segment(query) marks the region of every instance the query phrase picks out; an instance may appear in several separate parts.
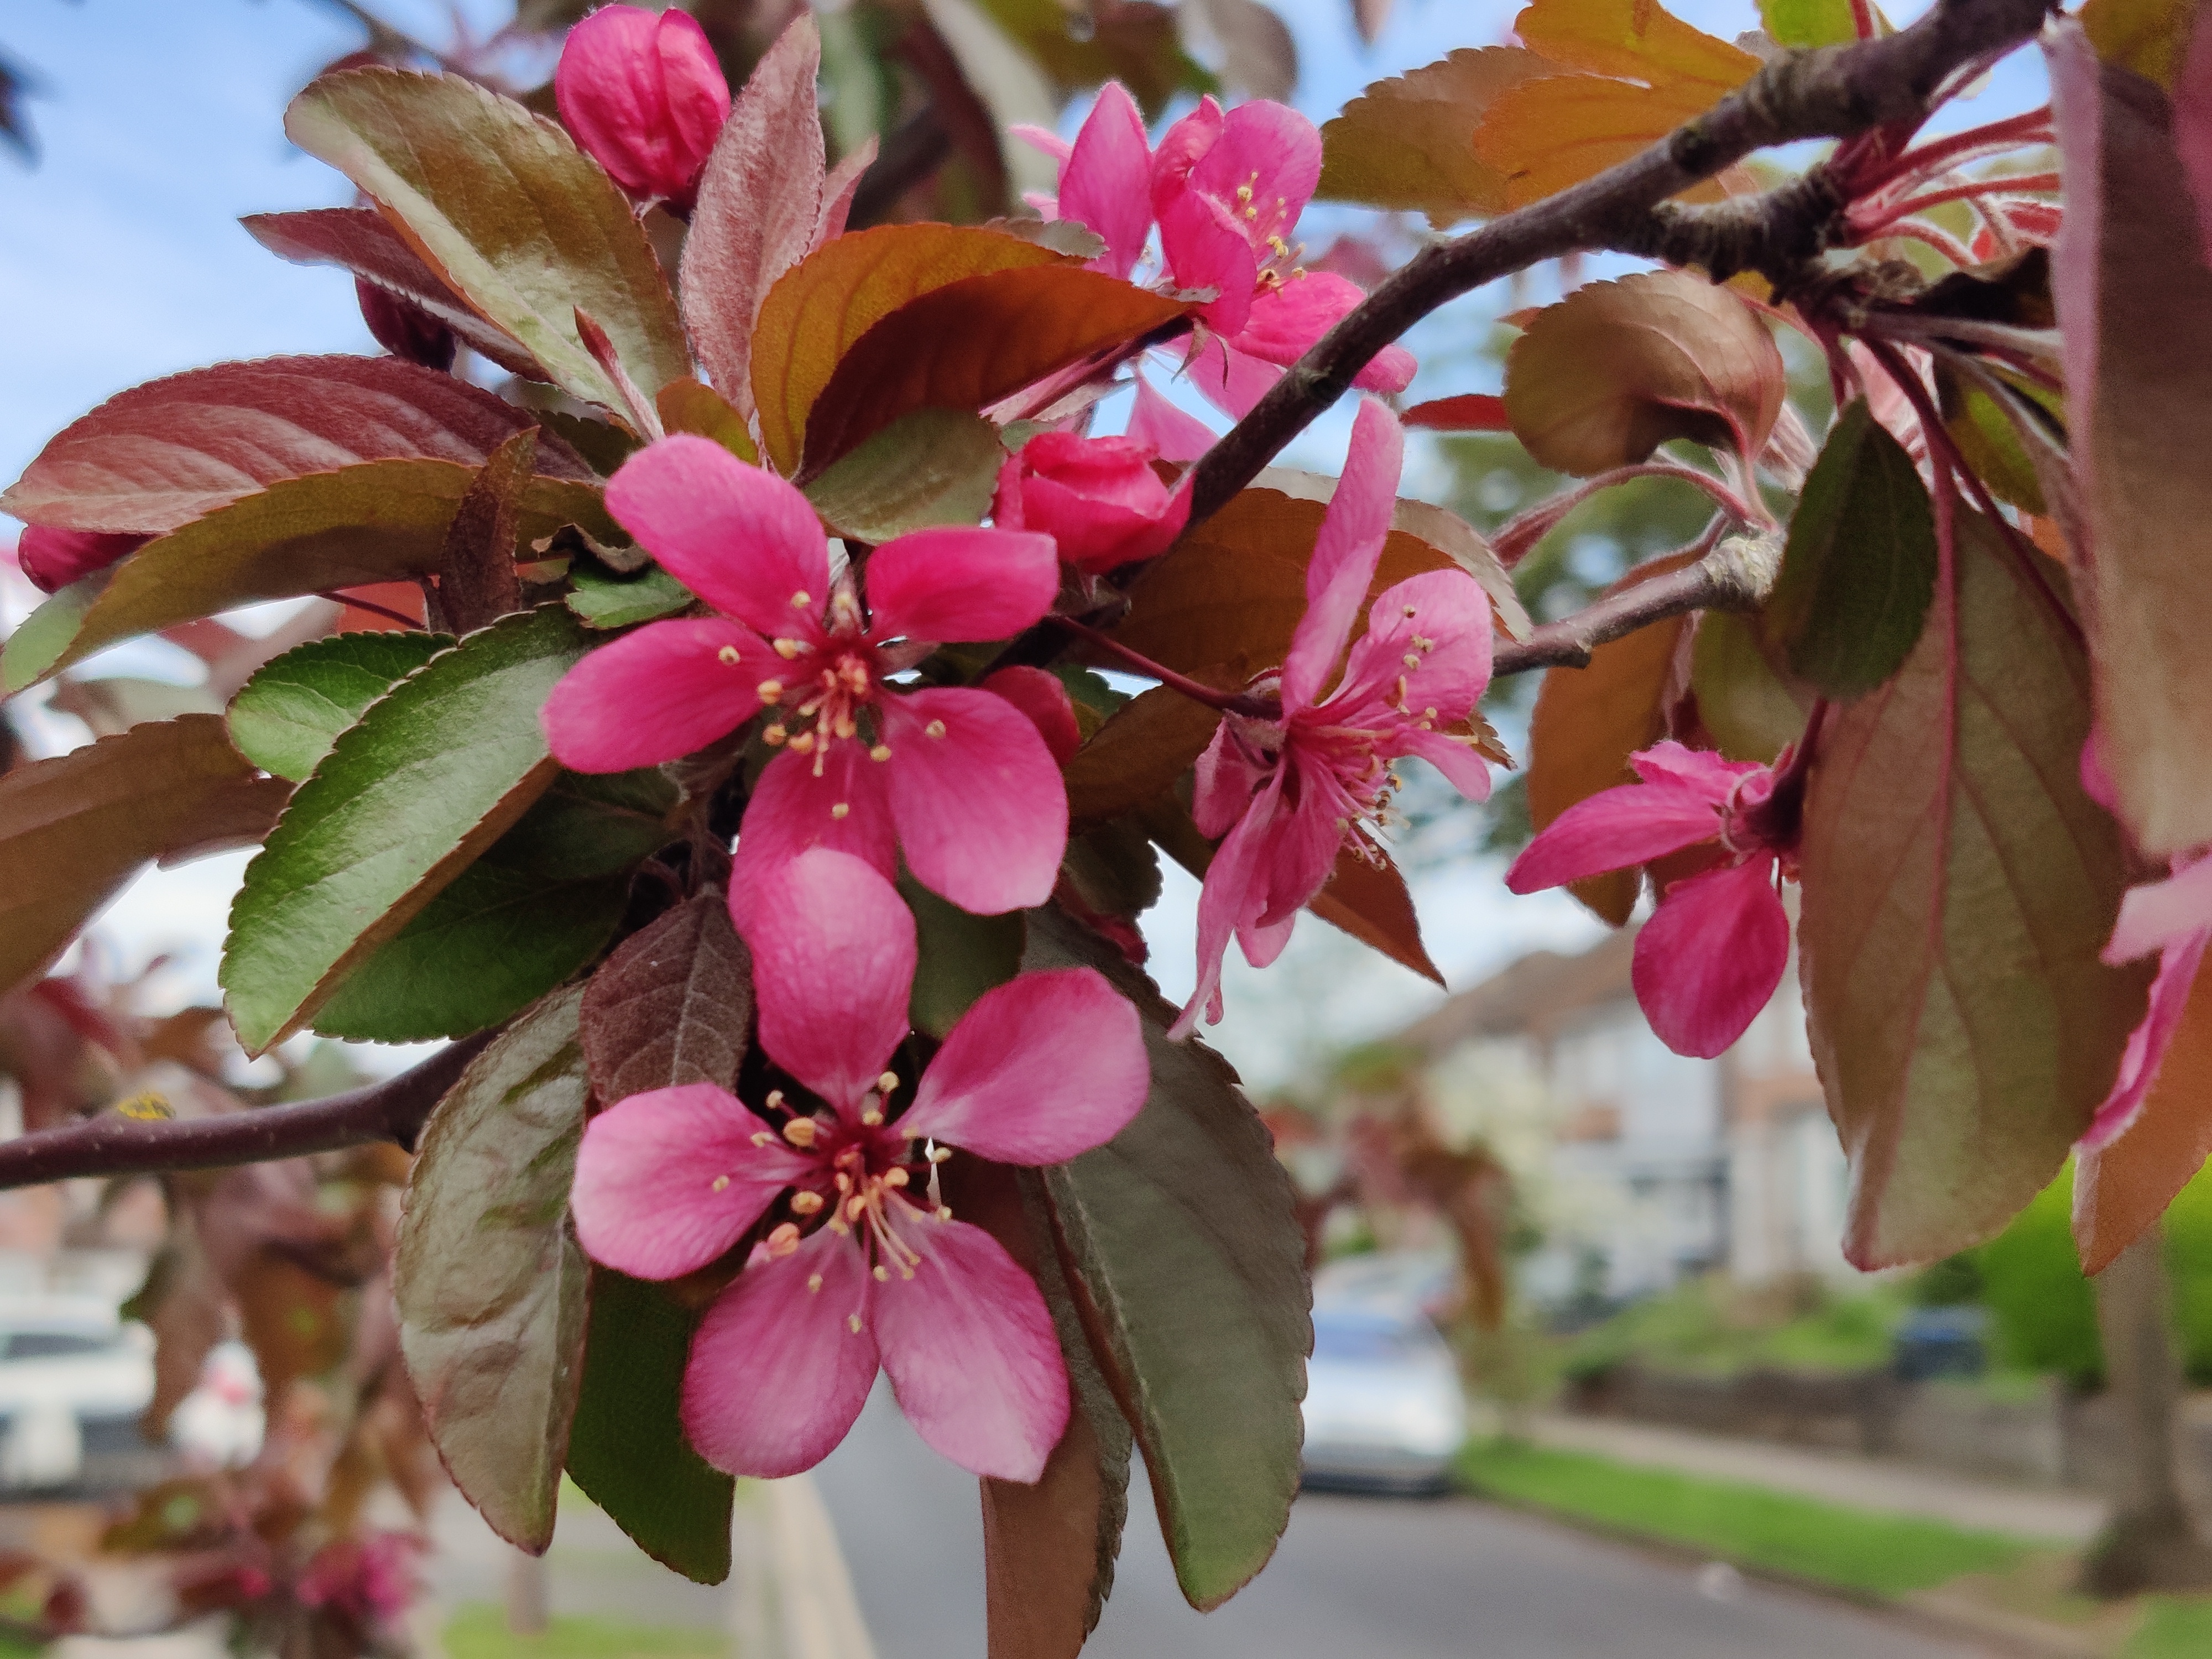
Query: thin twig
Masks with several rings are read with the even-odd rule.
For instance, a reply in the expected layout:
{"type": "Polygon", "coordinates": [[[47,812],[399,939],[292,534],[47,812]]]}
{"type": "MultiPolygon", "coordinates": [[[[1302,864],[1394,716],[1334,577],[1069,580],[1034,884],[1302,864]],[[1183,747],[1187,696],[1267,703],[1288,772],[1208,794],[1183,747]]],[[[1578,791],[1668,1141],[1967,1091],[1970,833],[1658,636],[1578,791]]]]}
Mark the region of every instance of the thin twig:
{"type": "Polygon", "coordinates": [[[1698,562],[1601,599],[1577,614],[1533,629],[1527,640],[1498,645],[1493,657],[1493,679],[1549,666],[1586,666],[1595,647],[1662,620],[1700,609],[1747,610],[1764,601],[1771,590],[1780,564],[1784,538],[1778,530],[1729,538],[1698,562]]]}

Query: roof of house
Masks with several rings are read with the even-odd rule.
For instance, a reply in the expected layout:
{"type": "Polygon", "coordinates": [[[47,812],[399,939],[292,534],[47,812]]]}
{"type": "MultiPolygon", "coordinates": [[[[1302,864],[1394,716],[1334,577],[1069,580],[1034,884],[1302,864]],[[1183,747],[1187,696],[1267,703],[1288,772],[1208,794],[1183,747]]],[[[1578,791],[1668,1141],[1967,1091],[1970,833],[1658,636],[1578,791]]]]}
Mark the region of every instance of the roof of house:
{"type": "Polygon", "coordinates": [[[1434,1054],[1479,1036],[1525,1034],[1547,1038],[1576,1016],[1593,1008],[1632,1000],[1632,960],[1635,928],[1613,931],[1589,950],[1571,957],[1545,950],[1521,957],[1485,981],[1453,998],[1392,1039],[1394,1043],[1434,1054]]]}

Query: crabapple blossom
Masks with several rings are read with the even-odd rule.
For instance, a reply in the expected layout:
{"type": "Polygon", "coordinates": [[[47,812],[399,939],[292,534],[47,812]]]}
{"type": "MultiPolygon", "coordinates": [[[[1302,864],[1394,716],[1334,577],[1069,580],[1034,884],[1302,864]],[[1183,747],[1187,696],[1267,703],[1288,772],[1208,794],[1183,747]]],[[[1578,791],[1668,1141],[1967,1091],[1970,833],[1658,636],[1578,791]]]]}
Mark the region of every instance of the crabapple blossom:
{"type": "Polygon", "coordinates": [[[1090,968],[1027,973],[983,994],[956,1025],[910,1091],[889,1066],[903,1039],[917,953],[915,921],[890,884],[860,860],[823,848],[798,857],[763,884],[750,927],[763,1051],[821,1103],[811,1108],[771,1091],[756,1109],[708,1083],[629,1096],[591,1121],[579,1152],[572,1206],[582,1247],[599,1261],[641,1278],[667,1279],[699,1270],[757,1232],[745,1267],[707,1311],[690,1349],[681,1408],[687,1437],[708,1462],[730,1473],[772,1478],[811,1468],[850,1430],[880,1366],[924,1441],[977,1474],[1033,1482],[1066,1426],[1069,1387],[1050,1316],[1036,1285],[988,1232],[955,1218],[940,1198],[937,1170],[954,1148],[1003,1164],[1058,1164],[1110,1139],[1138,1113],[1149,1091],[1148,1063],[1136,1010],[1090,968]]]}
{"type": "Polygon", "coordinates": [[[1188,521],[1190,497],[1187,486],[1170,492],[1152,467],[1158,451],[1151,445],[1133,437],[1085,437],[1060,431],[1034,435],[1002,468],[992,511],[999,527],[1040,532],[1054,537],[1061,561],[1087,573],[1100,573],[1164,552],[1188,521]]]}
{"type": "Polygon", "coordinates": [[[594,11],[570,31],[555,76],[556,99],[563,122],[576,140],[631,196],[690,206],[699,175],[732,106],[730,89],[705,32],[695,18],[673,7],[658,15],[638,6],[615,4],[594,11]]]}
{"type": "Polygon", "coordinates": [[[1373,603],[1365,635],[1346,654],[1347,640],[1389,535],[1402,454],[1402,431],[1384,406],[1370,398],[1358,410],[1344,473],[1326,514],[1308,570],[1308,605],[1279,672],[1251,688],[1280,704],[1273,720],[1228,713],[1197,766],[1193,813],[1202,834],[1223,837],[1205,878],[1198,910],[1198,983],[1171,1035],[1187,1035],[1203,1012],[1219,1018],[1221,962],[1233,934],[1255,967],[1269,964],[1286,944],[1297,913],[1325,884],[1341,850],[1380,858],[1374,837],[1397,786],[1391,763],[1409,755],[1429,761],[1471,800],[1487,797],[1488,766],[1468,738],[1452,734],[1468,720],[1490,678],[1492,611],[1481,586],[1462,570],[1431,571],[1393,586],[1373,603]],[[1328,689],[1340,659],[1343,675],[1328,689]]]}

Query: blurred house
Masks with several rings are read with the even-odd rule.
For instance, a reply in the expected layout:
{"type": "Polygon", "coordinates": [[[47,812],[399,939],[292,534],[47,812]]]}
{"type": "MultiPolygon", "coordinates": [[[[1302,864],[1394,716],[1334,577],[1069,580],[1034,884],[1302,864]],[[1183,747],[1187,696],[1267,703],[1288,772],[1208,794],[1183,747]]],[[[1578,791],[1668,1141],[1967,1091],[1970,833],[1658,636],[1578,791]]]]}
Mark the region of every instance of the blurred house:
{"type": "Polygon", "coordinates": [[[1448,1141],[1482,1140],[1504,1161],[1543,1229],[1544,1243],[1522,1265],[1522,1291],[1541,1303],[1610,1302],[1662,1290],[1687,1275],[1720,1267],[1745,1285],[1850,1272],[1838,1250],[1848,1173],[1813,1069],[1794,973],[1734,1048],[1716,1061],[1675,1055],[1652,1034],[1635,1000],[1630,975],[1634,930],[1622,930],[1577,957],[1541,951],[1522,958],[1404,1030],[1389,1044],[1415,1072],[1418,1102],[1448,1141]]]}

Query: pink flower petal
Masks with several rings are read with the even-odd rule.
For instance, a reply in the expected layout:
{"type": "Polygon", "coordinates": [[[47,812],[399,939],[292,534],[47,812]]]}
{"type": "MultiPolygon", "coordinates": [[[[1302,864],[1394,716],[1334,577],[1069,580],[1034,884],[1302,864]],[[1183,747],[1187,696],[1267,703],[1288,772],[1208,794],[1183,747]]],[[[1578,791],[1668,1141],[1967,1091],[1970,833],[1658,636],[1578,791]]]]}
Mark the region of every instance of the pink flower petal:
{"type": "Polygon", "coordinates": [[[1479,802],[1488,799],[1492,781],[1488,761],[1469,743],[1449,736],[1440,731],[1424,731],[1416,727],[1404,729],[1400,736],[1407,753],[1434,766],[1468,799],[1479,802]]]}
{"type": "Polygon", "coordinates": [[[884,739],[893,751],[886,767],[891,813],[907,865],[921,884],[975,915],[998,914],[1042,904],[1051,892],[1066,844],[1067,801],[1060,771],[1036,726],[1005,700],[974,688],[927,690],[885,698],[881,705],[884,739]]]}
{"type": "Polygon", "coordinates": [[[756,894],[774,872],[812,848],[824,848],[859,857],[888,879],[896,873],[896,854],[887,776],[859,743],[841,741],[830,745],[817,776],[812,757],[786,752],[769,763],[757,784],[744,816],[729,887],[730,912],[739,934],[746,933],[756,894]]]}
{"type": "Polygon", "coordinates": [[[1195,109],[1170,126],[1153,155],[1150,189],[1156,216],[1188,189],[1191,171],[1220,137],[1226,119],[1219,103],[1209,94],[1202,96],[1195,109]]]}
{"type": "Polygon", "coordinates": [[[697,1083],[631,1096],[603,1110],[586,1125],[579,1152],[571,1204],[579,1240],[592,1259],[637,1277],[663,1280],[695,1271],[721,1257],[758,1218],[774,1200],[811,1168],[811,1161],[777,1138],[767,1146],[754,1146],[753,1136],[769,1127],[726,1090],[697,1083]]]}
{"type": "Polygon", "coordinates": [[[1344,647],[1354,619],[1374,575],[1391,525],[1402,459],[1403,432],[1386,406],[1371,398],[1362,398],[1355,421],[1345,467],[1324,516],[1307,573],[1307,609],[1294,634],[1282,673],[1282,699],[1286,710],[1315,702],[1344,647]]]}
{"type": "MultiPolygon", "coordinates": [[[[1268,830],[1263,854],[1263,899],[1250,926],[1263,933],[1291,920],[1326,884],[1344,843],[1345,833],[1329,785],[1329,763],[1326,758],[1310,757],[1299,743],[1295,726],[1282,769],[1295,775],[1297,806],[1279,810],[1268,830]]],[[[1267,964],[1252,957],[1253,943],[1248,939],[1245,951],[1255,967],[1267,964]]],[[[1282,942],[1272,940],[1267,960],[1280,951],[1282,942]]]]}
{"type": "Polygon", "coordinates": [[[1219,334],[1233,336],[1245,327],[1261,269],[1249,239],[1228,206],[1213,198],[1192,191],[1174,197],[1158,216],[1163,250],[1177,289],[1187,290],[1213,289],[1218,296],[1200,307],[1199,315],[1219,334]]]}
{"type": "Polygon", "coordinates": [[[1323,148],[1318,128],[1298,111],[1271,100],[1252,100],[1227,112],[1218,138],[1194,165],[1188,178],[1190,189],[1253,210],[1249,232],[1262,246],[1271,234],[1288,240],[1320,179],[1323,148]]]}
{"type": "Polygon", "coordinates": [[[2112,939],[2102,953],[2104,961],[2115,964],[2148,956],[2212,925],[2212,856],[2204,856],[2184,866],[2178,859],[2176,872],[2165,880],[2131,888],[2124,894],[2112,939]]]}
{"type": "MultiPolygon", "coordinates": [[[[1011,124],[1007,129],[1008,136],[1019,139],[1064,167],[1073,155],[1073,144],[1048,129],[1030,123],[1011,124]]],[[[1057,214],[1044,216],[1057,217],[1057,214]]]]}
{"type": "Polygon", "coordinates": [[[1243,816],[1267,778],[1267,769],[1255,764],[1225,720],[1216,726],[1212,738],[1195,764],[1192,817],[1200,834],[1212,840],[1225,835],[1243,816]]]}
{"type": "Polygon", "coordinates": [[[958,1021],[922,1076],[913,1103],[897,1122],[910,1138],[933,1138],[997,1162],[1029,1165],[1058,1164],[1112,1139],[1142,1108],[1149,1090],[1149,1067],[1136,1009],[1092,969],[1029,972],[985,993],[958,1021]]]}
{"type": "Polygon", "coordinates": [[[1210,337],[1187,356],[1186,377],[1193,387],[1214,407],[1241,421],[1275,385],[1284,372],[1279,368],[1226,345],[1218,336],[1210,337]]]}
{"type": "Polygon", "coordinates": [[[695,19],[677,11],[660,15],[631,5],[610,5],[592,14],[571,31],[556,69],[554,88],[563,123],[585,150],[633,195],[681,198],[701,167],[732,105],[728,88],[705,33],[695,19]]]}
{"type": "Polygon", "coordinates": [[[2182,1022],[2212,931],[2201,931],[2182,937],[2163,948],[2159,972],[2152,986],[2144,1018],[2129,1036],[2112,1090],[2077,1145],[2081,1151],[2096,1151],[2113,1142],[2136,1121],[2156,1081],[2163,1058],[2182,1022]]]}
{"type": "Polygon", "coordinates": [[[1167,1036],[1178,1041],[1194,1030],[1202,1010],[1217,1020],[1223,959],[1237,930],[1257,921],[1264,898],[1268,832],[1282,806],[1285,769],[1278,768],[1220,843],[1204,878],[1197,914],[1197,970],[1193,994],[1167,1036]]]}
{"type": "Polygon", "coordinates": [[[858,1106],[908,1031],[908,1005],[917,957],[915,923],[891,884],[865,862],[844,854],[817,848],[803,854],[764,880],[754,898],[745,939],[753,956],[760,1042],[767,1054],[841,1113],[858,1106]]]}
{"type": "Polygon", "coordinates": [[[1249,924],[1238,930],[1238,943],[1248,963],[1256,969],[1264,969],[1272,965],[1286,946],[1293,933],[1297,915],[1294,909],[1272,926],[1249,924]]]}
{"type": "Polygon", "coordinates": [[[1736,867],[1713,871],[1674,884],[1635,940],[1632,975],[1637,996],[1656,1035],[1677,1054],[1714,1059],[1732,1045],[1774,994],[1789,960],[1789,923],[1782,902],[1773,888],[1774,860],[1761,854],[1736,867]]]}
{"type": "Polygon", "coordinates": [[[1391,586],[1370,607],[1368,630],[1351,648],[1341,684],[1326,705],[1330,709],[1369,702],[1400,706],[1439,726],[1458,724],[1473,711],[1490,681],[1493,617],[1489,599],[1474,578],[1461,570],[1425,572],[1391,586]],[[1401,678],[1407,689],[1401,700],[1395,690],[1401,678]]]}
{"type": "Polygon", "coordinates": [[[1195,462],[1216,442],[1217,434],[1195,417],[1176,406],[1155,389],[1141,371],[1136,375],[1135,401],[1127,434],[1152,447],[1164,460],[1177,463],[1195,462]]]}
{"type": "Polygon", "coordinates": [[[1405,391],[1419,369],[1419,362],[1408,349],[1395,344],[1383,347],[1354,376],[1352,385],[1361,390],[1394,394],[1405,391]]]}
{"type": "Polygon", "coordinates": [[[1058,203],[1060,217],[1079,222],[1104,239],[1107,251],[1089,266],[1125,279],[1143,253],[1153,219],[1150,195],[1151,155],[1144,121],[1132,97],[1117,81],[1106,83],[1080,131],[1061,173],[1058,203]]]}
{"type": "Polygon", "coordinates": [[[1631,763],[1639,776],[1648,784],[1675,784],[1695,788],[1717,805],[1724,805],[1742,777],[1769,769],[1754,762],[1730,762],[1716,751],[1693,749],[1668,738],[1631,757],[1631,763]]]}
{"type": "Polygon", "coordinates": [[[694,1337],[684,1382],[681,1419],[686,1437],[708,1463],[741,1477],[780,1478],[811,1468],[840,1443],[858,1417],[878,1369],[878,1336],[870,1319],[872,1285],[859,1241],[823,1228],[811,1235],[787,1258],[769,1259],[761,1251],[708,1310],[694,1337]]]}
{"type": "Polygon", "coordinates": [[[1606,872],[1635,866],[1681,848],[1717,838],[1721,825],[1714,804],[1703,792],[1674,783],[1622,785],[1577,802],[1534,837],[1506,872],[1505,884],[1511,892],[1525,894],[1606,872]]]}
{"type": "Polygon", "coordinates": [[[864,580],[875,638],[908,637],[933,641],[988,641],[1006,638],[1036,623],[1052,605],[1059,582],[1059,556],[1050,536],[1005,530],[948,527],[916,532],[883,544],[870,556],[864,580]]]}
{"type": "Polygon", "coordinates": [[[585,773],[617,772],[678,759],[735,730],[759,711],[757,687],[781,665],[771,649],[747,628],[720,618],[678,618],[650,623],[589,653],[556,685],[540,715],[552,752],[566,767],[585,773]],[[734,663],[722,659],[725,650],[737,653],[734,663]]]}
{"type": "Polygon", "coordinates": [[[924,1441],[954,1462],[980,1475],[1027,1483],[1036,1481],[1066,1427],[1070,1406],[1066,1375],[1048,1310],[1036,1284],[988,1233],[967,1223],[940,1220],[908,1207],[899,1230],[922,1254],[911,1279],[893,1276],[872,1297],[877,1342],[902,1410],[924,1441]]]}
{"type": "Polygon", "coordinates": [[[1229,343],[1237,349],[1281,367],[1294,363],[1366,297],[1361,289],[1348,279],[1331,272],[1310,270],[1255,296],[1246,326],[1229,343]]]}
{"type": "Polygon", "coordinates": [[[718,443],[701,436],[679,434],[663,438],[633,454],[608,482],[607,508],[670,573],[717,609],[745,623],[767,639],[793,635],[796,627],[816,629],[830,591],[826,538],[812,507],[795,488],[767,471],[746,465],[718,443]]]}
{"type": "Polygon", "coordinates": [[[1019,665],[997,670],[978,683],[978,688],[1005,699],[1018,709],[1036,726],[1056,764],[1065,767],[1082,744],[1081,734],[1069,693],[1059,678],[1044,669],[1019,665]]]}

